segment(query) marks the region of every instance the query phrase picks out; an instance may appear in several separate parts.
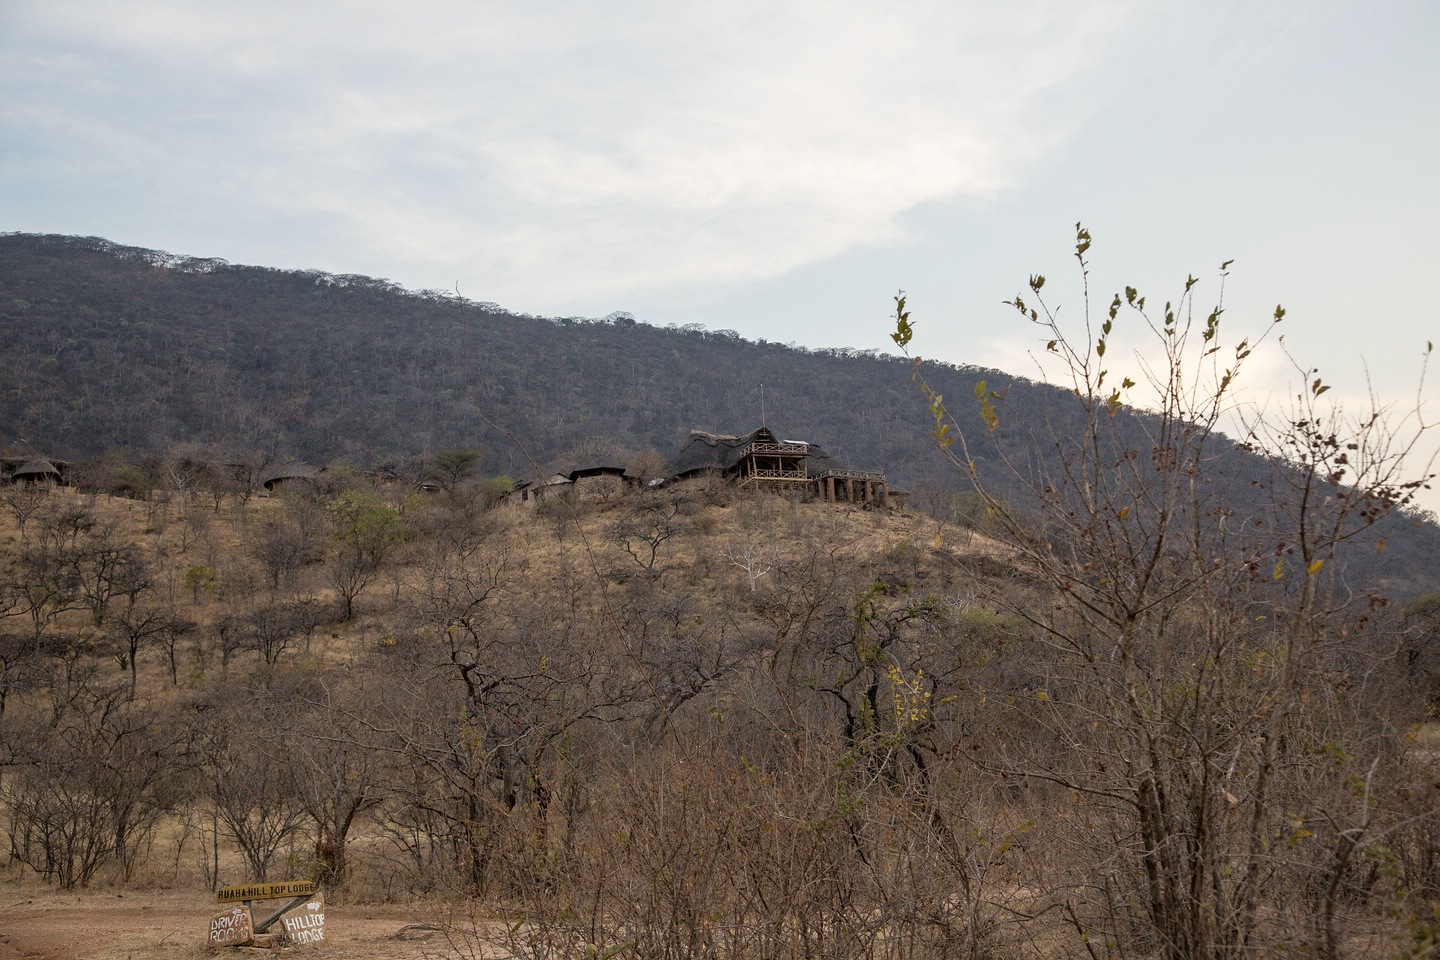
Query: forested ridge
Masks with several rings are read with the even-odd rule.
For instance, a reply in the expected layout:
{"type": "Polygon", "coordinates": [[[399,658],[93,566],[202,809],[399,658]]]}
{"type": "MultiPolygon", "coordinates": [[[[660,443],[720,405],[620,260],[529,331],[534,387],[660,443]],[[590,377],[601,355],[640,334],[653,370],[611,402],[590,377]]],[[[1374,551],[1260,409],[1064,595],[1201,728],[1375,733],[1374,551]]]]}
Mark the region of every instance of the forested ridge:
{"type": "MultiPolygon", "coordinates": [[[[116,447],[152,454],[186,441],[259,448],[319,462],[342,459],[361,467],[453,447],[481,448],[489,473],[529,474],[526,458],[484,420],[508,430],[543,464],[585,454],[626,455],[649,447],[669,456],[693,427],[738,433],[760,424],[762,384],[768,423],[780,434],[818,441],[858,466],[884,466],[906,485],[932,479],[937,469],[926,455],[927,417],[910,383],[908,363],[899,358],[744,341],[731,332],[648,326],[621,314],[598,320],[523,316],[444,293],[405,291],[384,280],[234,265],[122,247],[95,238],[13,235],[0,237],[0,319],[7,325],[5,364],[20,375],[0,411],[18,433],[59,456],[82,457],[116,447]]],[[[952,369],[957,388],[987,374],[952,369]]]]}

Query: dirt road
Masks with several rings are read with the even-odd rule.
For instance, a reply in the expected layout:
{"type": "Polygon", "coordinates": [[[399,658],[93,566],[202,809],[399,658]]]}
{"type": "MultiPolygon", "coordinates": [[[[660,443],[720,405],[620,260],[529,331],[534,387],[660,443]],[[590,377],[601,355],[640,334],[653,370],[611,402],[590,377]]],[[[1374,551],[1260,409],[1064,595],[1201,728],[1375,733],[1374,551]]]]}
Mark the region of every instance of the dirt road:
{"type": "MultiPolygon", "coordinates": [[[[0,887],[0,960],[197,960],[208,957],[205,946],[210,918],[221,909],[208,892],[103,892],[59,893],[43,889],[0,887]]],[[[279,951],[278,955],[319,960],[342,957],[357,960],[415,960],[453,955],[444,936],[434,929],[425,907],[325,905],[325,944],[279,951]]],[[[273,952],[231,948],[236,957],[264,957],[273,952]]]]}

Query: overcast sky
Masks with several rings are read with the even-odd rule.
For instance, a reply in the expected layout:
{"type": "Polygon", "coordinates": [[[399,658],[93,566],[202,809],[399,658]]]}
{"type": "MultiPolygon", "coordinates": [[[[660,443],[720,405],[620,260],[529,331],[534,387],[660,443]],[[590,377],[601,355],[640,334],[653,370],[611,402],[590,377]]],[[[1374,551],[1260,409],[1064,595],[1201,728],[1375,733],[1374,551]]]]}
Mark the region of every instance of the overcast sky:
{"type": "MultiPolygon", "coordinates": [[[[1197,294],[1214,297],[1219,263],[1232,258],[1226,317],[1249,332],[1284,302],[1286,346],[1300,363],[1317,366],[1354,408],[1370,381],[1389,400],[1412,402],[1426,341],[1439,339],[1433,277],[1440,255],[1440,3],[1417,2],[889,2],[526,2],[205,2],[0,0],[0,229],[104,236],[117,242],[239,262],[383,276],[411,288],[447,288],[524,313],[599,316],[623,309],[652,324],[693,323],[806,346],[886,347],[893,294],[908,291],[920,354],[1034,375],[1034,338],[1002,304],[1036,271],[1049,275],[1051,299],[1079,317],[1071,248],[1076,220],[1090,227],[1096,297],[1133,283],[1157,303],[1177,296],[1188,273],[1201,278],[1197,294]]],[[[1283,392],[1299,380],[1275,357],[1260,366],[1254,389],[1283,392]]]]}

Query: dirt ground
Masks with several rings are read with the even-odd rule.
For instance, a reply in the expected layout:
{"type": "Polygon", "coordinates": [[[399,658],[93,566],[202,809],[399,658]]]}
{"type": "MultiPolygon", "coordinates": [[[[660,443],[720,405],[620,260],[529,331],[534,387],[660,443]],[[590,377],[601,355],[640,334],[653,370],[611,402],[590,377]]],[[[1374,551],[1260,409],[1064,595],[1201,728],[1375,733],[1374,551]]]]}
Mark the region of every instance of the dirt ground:
{"type": "MultiPolygon", "coordinates": [[[[45,888],[0,886],[0,960],[214,960],[206,948],[210,917],[223,909],[207,891],[146,893],[137,891],[60,893],[45,888]]],[[[411,960],[458,956],[437,926],[428,906],[350,905],[325,904],[325,944],[280,949],[224,948],[217,955],[241,958],[281,957],[368,960],[411,960]]]]}

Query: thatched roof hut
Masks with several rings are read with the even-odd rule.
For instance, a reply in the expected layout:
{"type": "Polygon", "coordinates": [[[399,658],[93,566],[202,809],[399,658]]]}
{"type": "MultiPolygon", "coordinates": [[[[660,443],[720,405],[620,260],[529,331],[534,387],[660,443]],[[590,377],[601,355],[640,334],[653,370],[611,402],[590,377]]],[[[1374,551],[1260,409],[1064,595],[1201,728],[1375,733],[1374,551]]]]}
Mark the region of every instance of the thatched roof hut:
{"type": "Polygon", "coordinates": [[[790,448],[805,448],[804,456],[813,470],[831,468],[831,458],[819,445],[802,441],[782,440],[764,426],[743,435],[732,435],[713,433],[696,429],[692,430],[686,443],[669,466],[669,475],[677,480],[709,472],[729,476],[737,471],[745,458],[756,445],[790,448]]]}
{"type": "Polygon", "coordinates": [[[295,481],[305,481],[313,483],[318,477],[319,471],[307,464],[299,461],[293,461],[271,469],[262,475],[261,484],[267,491],[274,492],[276,488],[295,481]]]}
{"type": "Polygon", "coordinates": [[[61,470],[56,464],[45,458],[34,458],[25,462],[14,470],[10,477],[12,482],[48,482],[59,483],[63,482],[63,475],[61,470]]]}
{"type": "Polygon", "coordinates": [[[762,487],[777,491],[806,491],[828,502],[843,502],[888,508],[891,504],[889,486],[883,471],[856,470],[838,462],[817,445],[806,441],[779,438],[764,426],[744,435],[729,435],[693,430],[687,442],[670,466],[672,480],[684,480],[706,474],[716,475],[743,486],[762,487]]]}

